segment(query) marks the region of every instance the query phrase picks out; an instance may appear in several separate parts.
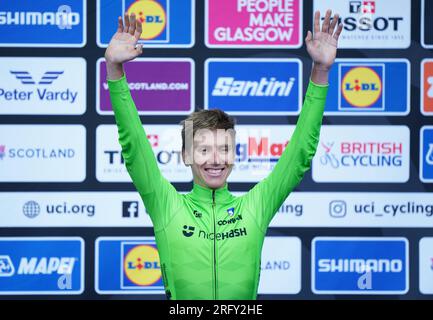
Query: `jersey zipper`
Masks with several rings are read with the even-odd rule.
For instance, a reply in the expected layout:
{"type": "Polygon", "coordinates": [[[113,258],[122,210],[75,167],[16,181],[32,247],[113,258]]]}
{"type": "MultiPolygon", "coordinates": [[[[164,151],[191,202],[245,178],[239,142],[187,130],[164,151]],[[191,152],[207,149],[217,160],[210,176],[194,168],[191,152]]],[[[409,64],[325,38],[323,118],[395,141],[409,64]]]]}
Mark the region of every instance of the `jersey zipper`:
{"type": "Polygon", "coordinates": [[[213,199],[212,206],[213,217],[214,235],[214,241],[213,245],[214,245],[213,251],[214,255],[214,300],[218,299],[217,298],[217,272],[216,253],[216,233],[215,214],[215,190],[212,190],[212,201],[213,199]]]}

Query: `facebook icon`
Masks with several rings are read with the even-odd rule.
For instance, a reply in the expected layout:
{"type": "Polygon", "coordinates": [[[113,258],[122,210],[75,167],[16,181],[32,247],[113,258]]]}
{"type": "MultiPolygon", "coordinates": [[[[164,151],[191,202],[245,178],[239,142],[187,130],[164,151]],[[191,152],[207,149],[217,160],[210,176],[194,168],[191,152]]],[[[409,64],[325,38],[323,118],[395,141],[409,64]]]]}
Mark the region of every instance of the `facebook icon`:
{"type": "Polygon", "coordinates": [[[132,218],[130,217],[138,218],[139,211],[138,208],[138,201],[123,201],[122,204],[123,204],[122,217],[125,218],[132,218]]]}

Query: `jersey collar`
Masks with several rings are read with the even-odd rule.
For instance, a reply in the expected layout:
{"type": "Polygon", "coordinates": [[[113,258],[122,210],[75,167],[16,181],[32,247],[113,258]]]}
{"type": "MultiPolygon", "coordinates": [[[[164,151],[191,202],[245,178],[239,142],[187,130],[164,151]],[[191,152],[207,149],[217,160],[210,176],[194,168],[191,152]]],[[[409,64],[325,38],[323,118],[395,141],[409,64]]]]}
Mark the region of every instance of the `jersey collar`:
{"type": "Polygon", "coordinates": [[[226,203],[232,201],[233,195],[229,192],[227,182],[223,187],[216,189],[212,189],[201,186],[198,184],[194,183],[192,193],[191,191],[191,196],[201,201],[209,203],[213,203],[214,198],[216,203],[226,203]]]}

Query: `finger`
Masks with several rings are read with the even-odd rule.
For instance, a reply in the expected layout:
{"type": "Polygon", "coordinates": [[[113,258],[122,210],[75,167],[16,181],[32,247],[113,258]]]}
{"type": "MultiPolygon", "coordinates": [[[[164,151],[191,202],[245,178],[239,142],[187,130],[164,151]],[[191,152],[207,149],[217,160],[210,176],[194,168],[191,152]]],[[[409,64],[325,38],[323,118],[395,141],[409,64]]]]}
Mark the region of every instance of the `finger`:
{"type": "Polygon", "coordinates": [[[308,30],[307,35],[305,39],[305,42],[308,43],[311,41],[312,41],[312,34],[310,30],[309,32],[308,30]]]}
{"type": "Polygon", "coordinates": [[[122,33],[123,31],[123,23],[122,18],[120,15],[118,18],[118,25],[117,32],[122,33]]]}
{"type": "Polygon", "coordinates": [[[136,27],[136,18],[134,13],[132,13],[130,17],[130,25],[128,31],[129,34],[134,35],[136,27]]]}
{"type": "Polygon", "coordinates": [[[134,36],[138,42],[138,39],[139,41],[142,31],[142,23],[137,18],[136,23],[136,28],[134,36]]]}
{"type": "Polygon", "coordinates": [[[329,24],[331,13],[332,13],[331,10],[328,9],[326,12],[325,18],[323,23],[322,26],[322,32],[327,33],[328,33],[329,28],[329,24]]]}
{"type": "Polygon", "coordinates": [[[143,54],[142,53],[143,45],[139,44],[141,45],[137,45],[137,47],[135,49],[137,53],[137,55],[143,54]]]}
{"type": "Polygon", "coordinates": [[[338,22],[339,16],[338,14],[335,14],[333,18],[330,26],[329,33],[330,34],[332,35],[334,32],[336,26],[338,22]]]}
{"type": "Polygon", "coordinates": [[[129,21],[129,17],[127,13],[128,12],[125,12],[124,17],[124,25],[123,32],[127,32],[126,33],[128,32],[130,22],[129,21]]]}
{"type": "Polygon", "coordinates": [[[314,17],[314,32],[315,34],[319,32],[320,30],[320,11],[316,11],[314,17]]]}
{"type": "Polygon", "coordinates": [[[334,35],[333,34],[333,38],[337,40],[338,42],[338,40],[343,28],[343,24],[341,23],[340,23],[334,35]]]}

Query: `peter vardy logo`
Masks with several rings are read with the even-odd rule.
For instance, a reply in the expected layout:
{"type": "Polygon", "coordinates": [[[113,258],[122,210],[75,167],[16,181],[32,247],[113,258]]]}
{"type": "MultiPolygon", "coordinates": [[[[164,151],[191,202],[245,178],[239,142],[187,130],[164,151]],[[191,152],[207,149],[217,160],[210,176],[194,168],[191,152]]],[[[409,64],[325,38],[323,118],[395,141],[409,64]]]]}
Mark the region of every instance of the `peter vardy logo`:
{"type": "Polygon", "coordinates": [[[86,78],[85,74],[86,66],[86,61],[82,58],[64,58],[56,57],[52,58],[42,57],[2,57],[0,61],[0,114],[57,114],[68,115],[85,113],[86,107],[86,78]]]}
{"type": "Polygon", "coordinates": [[[38,82],[35,81],[29,71],[12,71],[11,69],[10,73],[14,75],[21,83],[26,85],[29,84],[33,84],[31,85],[37,84],[41,85],[46,84],[52,84],[53,81],[57,79],[60,75],[64,73],[63,71],[46,71],[38,82]]]}
{"type": "Polygon", "coordinates": [[[84,241],[80,238],[72,238],[63,237],[59,238],[0,238],[0,275],[0,294],[4,295],[19,294],[82,294],[84,287],[84,241]]]}
{"type": "Polygon", "coordinates": [[[409,288],[409,268],[408,241],[404,238],[337,238],[319,237],[312,240],[312,291],[317,294],[406,294],[409,288]]]}
{"type": "Polygon", "coordinates": [[[2,1],[0,4],[0,24],[2,31],[0,35],[0,46],[53,47],[51,46],[70,47],[81,47],[85,45],[86,40],[85,36],[86,16],[86,1],[82,0],[61,0],[39,1],[35,2],[22,0],[14,1],[2,1]],[[17,37],[16,34],[24,34],[29,35],[24,37],[17,37]]]}
{"type": "Polygon", "coordinates": [[[133,218],[131,217],[138,218],[139,216],[139,205],[138,201],[126,201],[122,202],[122,217],[125,218],[133,218]]]}
{"type": "Polygon", "coordinates": [[[208,59],[206,63],[205,72],[206,85],[205,90],[205,109],[220,108],[227,112],[234,114],[292,115],[299,113],[301,101],[300,97],[302,80],[301,69],[301,61],[292,59],[274,59],[270,60],[264,59],[208,59]]]}
{"type": "Polygon", "coordinates": [[[195,227],[191,226],[184,225],[183,227],[183,231],[182,232],[185,237],[189,237],[193,236],[195,229],[195,227]]]}

